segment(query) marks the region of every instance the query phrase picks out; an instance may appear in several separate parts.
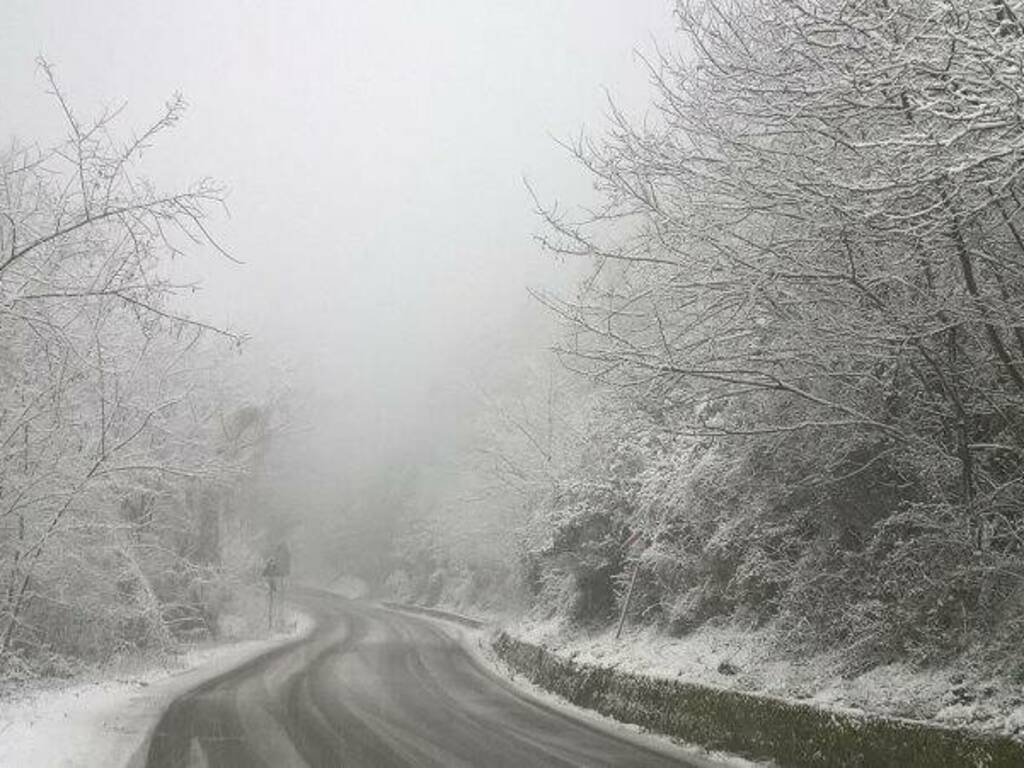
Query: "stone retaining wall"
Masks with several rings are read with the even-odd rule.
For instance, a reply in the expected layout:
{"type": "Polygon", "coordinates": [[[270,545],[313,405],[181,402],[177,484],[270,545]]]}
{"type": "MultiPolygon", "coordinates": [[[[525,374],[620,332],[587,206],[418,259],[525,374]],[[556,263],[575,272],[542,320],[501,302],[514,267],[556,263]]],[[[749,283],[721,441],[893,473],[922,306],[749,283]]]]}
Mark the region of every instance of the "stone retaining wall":
{"type": "Polygon", "coordinates": [[[604,667],[580,665],[501,632],[494,641],[495,652],[513,669],[538,685],[574,703],[620,720],[691,743],[756,759],[774,759],[779,765],[803,768],[833,768],[841,766],[920,768],[952,768],[963,766],[994,768],[1021,768],[1024,764],[1024,744],[1008,737],[990,736],[893,718],[837,713],[809,705],[673,680],[652,678],[604,667]]]}

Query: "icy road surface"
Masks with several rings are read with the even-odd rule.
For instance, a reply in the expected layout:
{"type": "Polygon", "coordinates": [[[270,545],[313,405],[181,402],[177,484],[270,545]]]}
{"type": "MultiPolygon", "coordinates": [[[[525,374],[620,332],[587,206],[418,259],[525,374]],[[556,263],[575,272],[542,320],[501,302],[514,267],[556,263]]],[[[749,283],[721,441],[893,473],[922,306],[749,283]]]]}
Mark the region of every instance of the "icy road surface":
{"type": "Polygon", "coordinates": [[[205,683],[174,701],[157,725],[145,762],[147,768],[292,766],[362,768],[489,768],[547,766],[590,768],[653,768],[706,765],[702,760],[683,758],[672,748],[661,749],[625,729],[620,732],[581,719],[526,694],[481,665],[446,629],[429,619],[396,612],[322,592],[303,590],[294,600],[320,623],[312,634],[205,683]]]}

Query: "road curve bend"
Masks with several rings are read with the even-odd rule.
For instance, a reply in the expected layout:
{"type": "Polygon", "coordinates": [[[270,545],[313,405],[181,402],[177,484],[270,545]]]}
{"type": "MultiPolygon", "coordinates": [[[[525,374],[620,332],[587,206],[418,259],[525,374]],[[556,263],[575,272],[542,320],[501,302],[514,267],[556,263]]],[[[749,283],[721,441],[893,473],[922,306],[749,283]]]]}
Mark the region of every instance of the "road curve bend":
{"type": "Polygon", "coordinates": [[[597,726],[525,694],[478,663],[451,634],[432,620],[313,590],[300,590],[294,601],[319,621],[313,633],[205,683],[172,702],[155,728],[144,763],[149,768],[524,768],[535,766],[566,768],[660,768],[705,765],[670,748],[656,747],[626,731],[597,726]]]}

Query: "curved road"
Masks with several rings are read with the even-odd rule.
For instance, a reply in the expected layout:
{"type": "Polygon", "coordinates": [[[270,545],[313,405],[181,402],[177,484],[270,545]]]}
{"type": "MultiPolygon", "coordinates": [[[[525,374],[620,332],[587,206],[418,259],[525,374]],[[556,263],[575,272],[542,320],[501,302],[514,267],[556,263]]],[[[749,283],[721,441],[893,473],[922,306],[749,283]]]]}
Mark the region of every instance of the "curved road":
{"type": "Polygon", "coordinates": [[[239,768],[320,767],[367,768],[528,768],[535,766],[594,768],[662,768],[703,764],[620,729],[599,726],[542,703],[481,666],[447,631],[433,621],[311,590],[302,590],[294,600],[319,621],[311,635],[260,657],[202,685],[174,701],[157,725],[146,757],[146,768],[224,767],[239,768]]]}

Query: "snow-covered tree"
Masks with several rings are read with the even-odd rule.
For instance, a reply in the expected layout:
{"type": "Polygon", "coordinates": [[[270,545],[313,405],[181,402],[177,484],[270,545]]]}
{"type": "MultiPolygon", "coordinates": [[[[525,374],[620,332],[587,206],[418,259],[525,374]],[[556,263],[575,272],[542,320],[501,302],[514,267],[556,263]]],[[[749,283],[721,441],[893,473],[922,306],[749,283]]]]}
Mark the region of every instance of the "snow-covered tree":
{"type": "Polygon", "coordinates": [[[753,573],[797,573],[778,582],[771,606],[813,606],[807,584],[828,568],[873,575],[846,582],[834,609],[875,601],[877,626],[954,622],[957,612],[985,613],[1012,590],[1020,577],[1024,379],[1024,257],[1020,160],[1024,139],[1024,41],[1016,2],[824,2],[796,0],[685,0],[676,6],[686,48],[657,56],[649,65],[657,97],[654,112],[638,125],[616,111],[609,135],[569,146],[596,182],[604,204],[575,218],[569,209],[546,208],[546,245],[559,254],[591,260],[594,269],[575,297],[545,299],[573,328],[562,350],[578,368],[668,414],[666,432],[717,445],[706,462],[725,461],[713,474],[689,473],[688,507],[673,514],[701,517],[702,499],[748,503],[714,519],[688,545],[709,557],[730,539],[719,577],[734,595],[753,573]],[[759,546],[768,529],[763,513],[777,522],[789,516],[796,549],[759,546]],[[886,491],[860,500],[853,492],[870,478],[886,491]],[[751,478],[775,491],[756,502],[751,478]],[[805,525],[796,521],[808,508],[817,512],[805,525]]]}
{"type": "Polygon", "coordinates": [[[185,599],[181,590],[164,590],[169,575],[215,564],[216,530],[198,509],[218,501],[250,459],[238,445],[253,436],[224,427],[242,403],[224,401],[225,387],[210,372],[212,361],[229,353],[240,337],[186,316],[175,297],[185,289],[167,278],[167,261],[187,247],[204,245],[227,256],[211,236],[205,222],[210,207],[222,203],[221,188],[206,180],[182,191],[162,192],[137,172],[139,158],[152,141],[178,121],[184,103],[176,96],[152,125],[126,141],[118,136],[113,113],[86,122],[78,117],[46,62],[39,62],[67,131],[66,140],[50,149],[14,144],[0,156],[0,657],[21,644],[85,645],[90,633],[132,642],[165,641],[171,628],[166,602],[185,599]]]}

